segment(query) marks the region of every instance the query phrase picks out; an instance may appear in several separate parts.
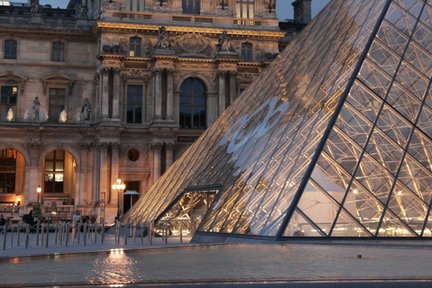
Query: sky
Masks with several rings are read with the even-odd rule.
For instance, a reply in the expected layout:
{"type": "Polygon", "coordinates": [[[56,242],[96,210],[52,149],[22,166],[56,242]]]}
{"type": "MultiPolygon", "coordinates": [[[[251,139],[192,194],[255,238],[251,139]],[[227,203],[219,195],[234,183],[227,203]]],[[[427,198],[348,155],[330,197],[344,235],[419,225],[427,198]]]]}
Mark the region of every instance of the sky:
{"type": "MultiPolygon", "coordinates": [[[[277,14],[279,19],[282,20],[289,19],[293,19],[293,11],[291,3],[294,1],[292,0],[277,0],[277,14]]],[[[49,4],[54,8],[58,7],[65,8],[70,0],[40,0],[40,4],[44,5],[49,4]]],[[[312,0],[312,17],[319,13],[319,12],[330,0],[312,0]]],[[[26,0],[14,0],[14,2],[29,2],[26,0]]]]}

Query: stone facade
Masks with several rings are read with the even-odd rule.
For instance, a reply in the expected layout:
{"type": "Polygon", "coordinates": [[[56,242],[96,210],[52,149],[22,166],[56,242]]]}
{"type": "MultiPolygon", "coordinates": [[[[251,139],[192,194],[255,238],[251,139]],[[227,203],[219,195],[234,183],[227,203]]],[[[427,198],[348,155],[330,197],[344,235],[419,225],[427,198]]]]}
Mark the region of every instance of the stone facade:
{"type": "Polygon", "coordinates": [[[278,42],[285,34],[280,31],[274,10],[275,0],[240,1],[252,7],[250,11],[236,11],[236,0],[212,1],[143,0],[93,1],[83,1],[70,1],[68,9],[52,9],[46,6],[0,7],[0,84],[2,91],[0,110],[0,149],[2,153],[0,163],[0,203],[14,203],[19,198],[23,206],[40,201],[45,205],[70,204],[84,214],[96,216],[110,222],[128,206],[129,198],[124,198],[122,191],[113,190],[111,185],[119,178],[125,183],[128,190],[136,190],[142,195],[182,153],[262,71],[278,53],[278,42]],[[198,97],[204,94],[204,110],[196,112],[195,104],[183,107],[187,97],[198,97]]]}

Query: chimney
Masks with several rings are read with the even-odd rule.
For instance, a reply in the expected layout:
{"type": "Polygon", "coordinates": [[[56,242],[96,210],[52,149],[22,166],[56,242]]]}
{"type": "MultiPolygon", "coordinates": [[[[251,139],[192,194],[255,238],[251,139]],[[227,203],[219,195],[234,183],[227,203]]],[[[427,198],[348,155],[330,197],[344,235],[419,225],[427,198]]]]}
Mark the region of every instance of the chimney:
{"type": "Polygon", "coordinates": [[[310,22],[311,20],[311,4],[312,0],[296,0],[291,4],[294,8],[294,21],[298,23],[302,23],[306,24],[310,22]]]}

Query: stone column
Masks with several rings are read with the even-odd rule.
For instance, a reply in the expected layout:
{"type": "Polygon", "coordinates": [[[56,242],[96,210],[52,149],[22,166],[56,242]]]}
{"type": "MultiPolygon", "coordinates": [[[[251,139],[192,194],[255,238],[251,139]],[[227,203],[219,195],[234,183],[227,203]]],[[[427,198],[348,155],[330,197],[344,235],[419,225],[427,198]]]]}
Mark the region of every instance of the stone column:
{"type": "Polygon", "coordinates": [[[40,185],[42,192],[40,196],[40,201],[42,201],[42,196],[44,188],[44,184],[42,181],[41,169],[42,165],[39,158],[40,154],[40,148],[41,144],[37,141],[28,144],[30,158],[28,161],[31,165],[26,165],[25,170],[25,177],[24,194],[24,198],[25,202],[22,204],[27,204],[31,202],[37,202],[38,197],[36,188],[40,185]]]}
{"type": "Polygon", "coordinates": [[[154,94],[153,92],[154,98],[154,119],[159,121],[162,117],[162,74],[161,70],[154,70],[153,73],[153,88],[154,94]]]}
{"type": "Polygon", "coordinates": [[[162,145],[159,143],[157,143],[152,145],[153,155],[153,182],[155,182],[160,178],[161,174],[161,157],[162,145]]]}
{"type": "Polygon", "coordinates": [[[218,115],[219,115],[224,111],[226,106],[225,99],[225,72],[221,71],[218,71],[219,87],[218,107],[218,115]]]}
{"type": "Polygon", "coordinates": [[[166,171],[172,165],[174,158],[174,144],[169,143],[169,144],[166,145],[166,171]]]}
{"type": "Polygon", "coordinates": [[[100,192],[103,191],[107,192],[108,187],[107,186],[108,164],[109,166],[107,153],[108,151],[108,143],[100,143],[98,147],[99,161],[99,170],[95,171],[99,171],[98,180],[98,186],[95,190],[92,196],[92,203],[94,204],[99,201],[100,192]]]}
{"type": "Polygon", "coordinates": [[[236,79],[236,74],[234,72],[230,72],[230,105],[232,104],[237,97],[236,79]]]}
{"type": "MultiPolygon", "coordinates": [[[[106,202],[110,204],[110,206],[121,207],[123,207],[118,205],[118,201],[120,201],[119,196],[119,192],[117,191],[112,191],[111,186],[119,177],[119,156],[120,148],[119,144],[115,143],[114,142],[111,146],[111,173],[109,182],[109,186],[106,191],[106,202]]],[[[125,179],[120,179],[124,182],[125,179]]]]}
{"type": "Polygon", "coordinates": [[[174,81],[173,82],[174,74],[174,70],[168,70],[167,73],[167,110],[166,108],[167,114],[167,119],[169,120],[173,120],[173,105],[174,105],[173,101],[174,81]]]}
{"type": "Polygon", "coordinates": [[[113,103],[112,112],[113,110],[112,118],[117,119],[119,119],[120,115],[120,97],[121,93],[120,78],[119,70],[117,69],[113,69],[113,103]]]}
{"type": "Polygon", "coordinates": [[[100,69],[99,73],[100,75],[99,79],[100,83],[100,104],[99,102],[101,114],[102,119],[104,119],[108,118],[109,112],[109,85],[108,81],[109,75],[109,70],[105,68],[101,69],[100,69]]]}
{"type": "MultiPolygon", "coordinates": [[[[142,112],[141,110],[142,116],[142,123],[147,122],[148,113],[147,112],[147,87],[148,83],[147,79],[145,79],[143,85],[142,103],[142,112]]],[[[126,106],[125,104],[124,106],[126,106]]]]}

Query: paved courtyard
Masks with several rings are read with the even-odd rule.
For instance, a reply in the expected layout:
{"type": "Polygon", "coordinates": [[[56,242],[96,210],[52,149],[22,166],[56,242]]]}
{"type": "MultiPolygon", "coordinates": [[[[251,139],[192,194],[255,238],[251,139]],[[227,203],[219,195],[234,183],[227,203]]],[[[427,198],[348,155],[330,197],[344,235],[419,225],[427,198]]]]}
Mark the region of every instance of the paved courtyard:
{"type": "Polygon", "coordinates": [[[432,261],[432,241],[404,242],[400,241],[334,242],[314,242],[272,244],[268,243],[244,244],[226,244],[204,245],[190,244],[187,238],[182,245],[178,238],[169,238],[167,244],[161,237],[153,238],[151,246],[146,238],[132,240],[131,236],[126,246],[123,239],[120,244],[116,244],[114,236],[107,234],[104,244],[89,242],[85,245],[70,244],[66,247],[60,245],[48,247],[10,248],[0,251],[0,272],[8,277],[2,277],[2,287],[88,286],[129,287],[302,287],[432,287],[432,270],[429,265],[432,261]]]}

